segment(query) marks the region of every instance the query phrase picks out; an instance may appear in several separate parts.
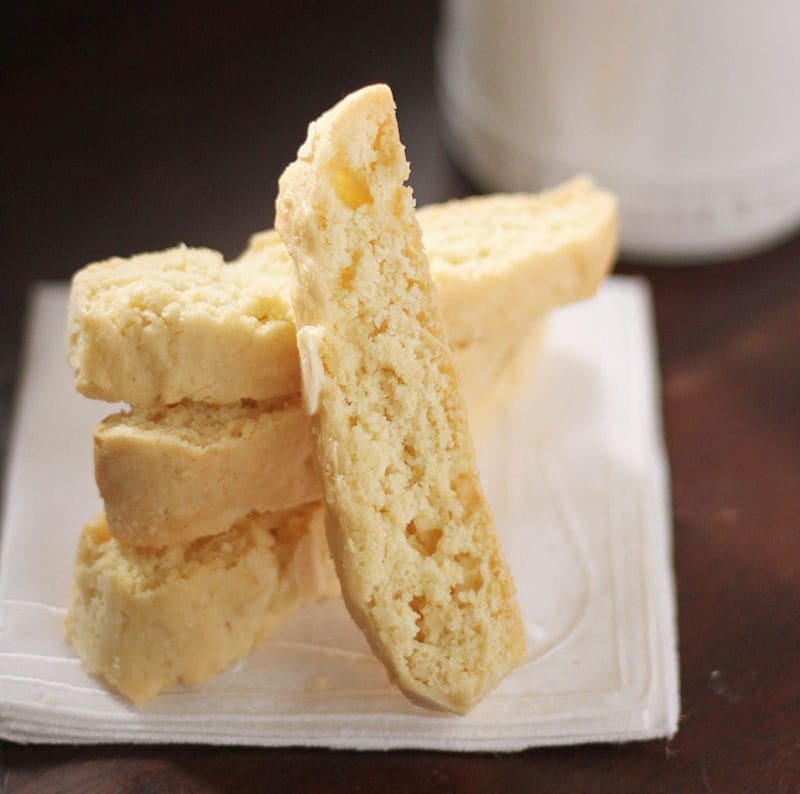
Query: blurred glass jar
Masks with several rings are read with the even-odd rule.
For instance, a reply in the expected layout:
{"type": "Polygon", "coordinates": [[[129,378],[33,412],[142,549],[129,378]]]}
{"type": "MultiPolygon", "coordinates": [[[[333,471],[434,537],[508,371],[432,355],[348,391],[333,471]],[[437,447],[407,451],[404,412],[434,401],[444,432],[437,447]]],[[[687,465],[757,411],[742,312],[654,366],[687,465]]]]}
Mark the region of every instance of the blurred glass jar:
{"type": "Polygon", "coordinates": [[[466,172],[486,191],[537,190],[583,171],[620,196],[622,250],[626,254],[650,259],[685,261],[733,256],[769,245],[800,225],[800,4],[795,0],[773,0],[759,5],[741,0],[665,0],[655,3],[630,0],[444,0],[438,54],[440,98],[454,155],[466,172]]]}

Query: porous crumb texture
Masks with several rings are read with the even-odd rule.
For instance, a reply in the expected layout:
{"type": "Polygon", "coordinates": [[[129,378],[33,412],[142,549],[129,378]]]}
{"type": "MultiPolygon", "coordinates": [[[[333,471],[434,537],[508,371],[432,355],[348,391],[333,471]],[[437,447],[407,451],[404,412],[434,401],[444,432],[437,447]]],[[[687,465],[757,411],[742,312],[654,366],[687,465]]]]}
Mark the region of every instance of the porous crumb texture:
{"type": "Polygon", "coordinates": [[[409,174],[397,128],[391,94],[386,86],[374,86],[353,94],[310,126],[308,139],[281,179],[276,225],[297,266],[300,286],[294,299],[298,322],[322,327],[319,351],[324,371],[316,442],[329,514],[329,539],[348,608],[405,693],[424,704],[464,713],[524,655],[523,633],[512,581],[496,540],[492,519],[480,487],[450,350],[446,343],[409,188],[403,185],[409,174]]]}
{"type": "Polygon", "coordinates": [[[250,515],[221,535],[163,549],[139,549],[113,539],[102,515],[85,527],[79,540],[72,600],[66,621],[67,636],[89,672],[105,679],[110,685],[138,705],[175,683],[198,684],[243,656],[274,629],[301,603],[337,594],[338,584],[327,553],[319,503],[286,513],[250,515]]]}
{"type": "Polygon", "coordinates": [[[140,405],[177,402],[185,398],[223,404],[246,398],[269,397],[300,390],[292,308],[289,295],[294,279],[287,254],[271,256],[269,269],[249,258],[227,265],[218,252],[181,246],[167,251],[139,255],[126,259],[116,258],[84,267],[72,278],[67,339],[69,361],[76,373],[76,389],[91,397],[140,405]],[[246,367],[229,367],[231,351],[250,364],[246,367]]]}
{"type": "Polygon", "coordinates": [[[310,436],[310,421],[303,409],[299,395],[262,402],[243,400],[234,405],[220,406],[187,402],[119,413],[105,419],[94,431],[95,478],[104,503],[109,526],[114,536],[132,545],[154,546],[185,543],[199,537],[226,531],[234,521],[249,513],[282,510],[320,499],[322,492],[313,457],[310,436]]]}

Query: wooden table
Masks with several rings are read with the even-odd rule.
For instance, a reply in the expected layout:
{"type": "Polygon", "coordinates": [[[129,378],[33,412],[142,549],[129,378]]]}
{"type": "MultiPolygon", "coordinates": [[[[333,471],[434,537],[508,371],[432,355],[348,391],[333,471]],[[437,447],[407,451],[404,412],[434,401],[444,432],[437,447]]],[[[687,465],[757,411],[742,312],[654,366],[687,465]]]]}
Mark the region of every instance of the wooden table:
{"type": "MultiPolygon", "coordinates": [[[[704,267],[643,267],[624,262],[619,270],[646,275],[654,288],[666,431],[672,475],[683,706],[680,731],[672,741],[544,749],[509,755],[464,755],[417,752],[376,753],[189,747],[0,747],[0,785],[3,791],[434,791],[438,792],[585,791],[794,792],[800,790],[800,235],[766,253],[704,267]]],[[[36,278],[63,278],[89,260],[168,246],[180,240],[238,254],[249,232],[272,225],[275,179],[302,139],[306,122],[351,88],[379,79],[393,83],[419,203],[463,195],[473,190],[446,158],[435,101],[432,50],[437,12],[435,4],[398,2],[382,4],[264,3],[156,5],[109,11],[105,3],[83,5],[81,15],[65,5],[45,13],[11,5],[0,50],[5,77],[0,96],[10,124],[2,128],[2,174],[0,425],[5,440],[18,361],[25,289],[36,278]]]]}

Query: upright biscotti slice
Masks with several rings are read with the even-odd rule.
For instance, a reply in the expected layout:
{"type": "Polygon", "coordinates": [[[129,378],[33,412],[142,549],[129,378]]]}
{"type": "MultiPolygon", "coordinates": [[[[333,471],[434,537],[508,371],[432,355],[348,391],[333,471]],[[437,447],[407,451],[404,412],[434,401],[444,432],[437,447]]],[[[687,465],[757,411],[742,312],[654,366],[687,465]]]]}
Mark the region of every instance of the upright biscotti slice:
{"type": "MultiPolygon", "coordinates": [[[[76,374],[76,388],[87,396],[139,406],[188,400],[221,404],[236,403],[240,398],[267,399],[299,391],[300,380],[290,297],[294,270],[284,247],[274,230],[255,235],[240,260],[227,265],[215,251],[182,248],[91,264],[74,275],[70,299],[67,355],[76,374]]],[[[556,306],[591,295],[613,263],[616,250],[617,209],[614,197],[581,178],[542,194],[481,197],[429,206],[418,211],[433,277],[437,284],[449,341],[456,347],[503,335],[513,337],[524,333],[528,322],[556,306]]]]}
{"type": "Polygon", "coordinates": [[[241,520],[224,533],[188,544],[158,549],[140,549],[121,543],[110,536],[103,515],[86,525],[79,540],[72,600],[66,620],[67,637],[89,672],[99,676],[132,701],[140,705],[174,683],[198,684],[242,657],[274,630],[299,604],[338,594],[338,585],[325,540],[320,503],[280,514],[253,515],[241,520]]]}
{"type": "Polygon", "coordinates": [[[238,519],[251,512],[275,512],[321,499],[321,485],[315,469],[310,442],[310,423],[298,395],[265,402],[243,401],[235,405],[179,404],[119,413],[105,419],[94,431],[95,478],[104,503],[107,520],[113,536],[133,545],[158,546],[188,542],[196,538],[225,531],[238,519]]]}
{"type": "Polygon", "coordinates": [[[525,656],[523,629],[510,574],[502,556],[489,509],[480,486],[465,413],[413,207],[412,191],[404,185],[409,170],[399,138],[390,89],[379,84],[352,94],[309,126],[308,138],[280,180],[276,228],[296,263],[300,282],[295,301],[306,403],[319,410],[313,425],[327,508],[328,538],[348,609],[405,694],[422,704],[464,713],[525,656]]]}

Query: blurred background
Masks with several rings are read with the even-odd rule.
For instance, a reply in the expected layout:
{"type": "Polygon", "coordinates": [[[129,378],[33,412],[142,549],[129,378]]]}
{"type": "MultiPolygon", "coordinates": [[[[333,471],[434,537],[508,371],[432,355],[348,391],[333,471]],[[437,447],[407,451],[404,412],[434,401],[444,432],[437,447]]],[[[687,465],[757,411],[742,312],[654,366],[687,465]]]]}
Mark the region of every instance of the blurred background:
{"type": "MultiPolygon", "coordinates": [[[[28,285],[35,279],[64,279],[90,261],[168,247],[180,242],[217,249],[230,258],[242,251],[250,234],[273,225],[276,180],[304,137],[307,123],[355,87],[381,80],[392,85],[419,205],[486,190],[540,189],[584,170],[621,195],[623,253],[684,262],[766,246],[791,233],[800,218],[800,112],[794,111],[800,78],[791,41],[800,35],[800,11],[789,0],[776,0],[754,17],[741,0],[701,5],[679,0],[646,9],[635,0],[593,4],[572,0],[402,0],[331,2],[304,0],[236,0],[222,5],[205,0],[137,3],[59,1],[47,3],[5,2],[0,43],[0,88],[4,122],[0,131],[0,266],[4,301],[0,317],[0,399],[3,433],[7,428],[28,285]]],[[[659,277],[660,331],[681,308],[669,295],[684,289],[691,311],[708,311],[714,276],[691,292],[686,277],[659,277]]],[[[740,270],[733,287],[774,303],[790,273],[783,260],[771,282],[740,270]]]]}

